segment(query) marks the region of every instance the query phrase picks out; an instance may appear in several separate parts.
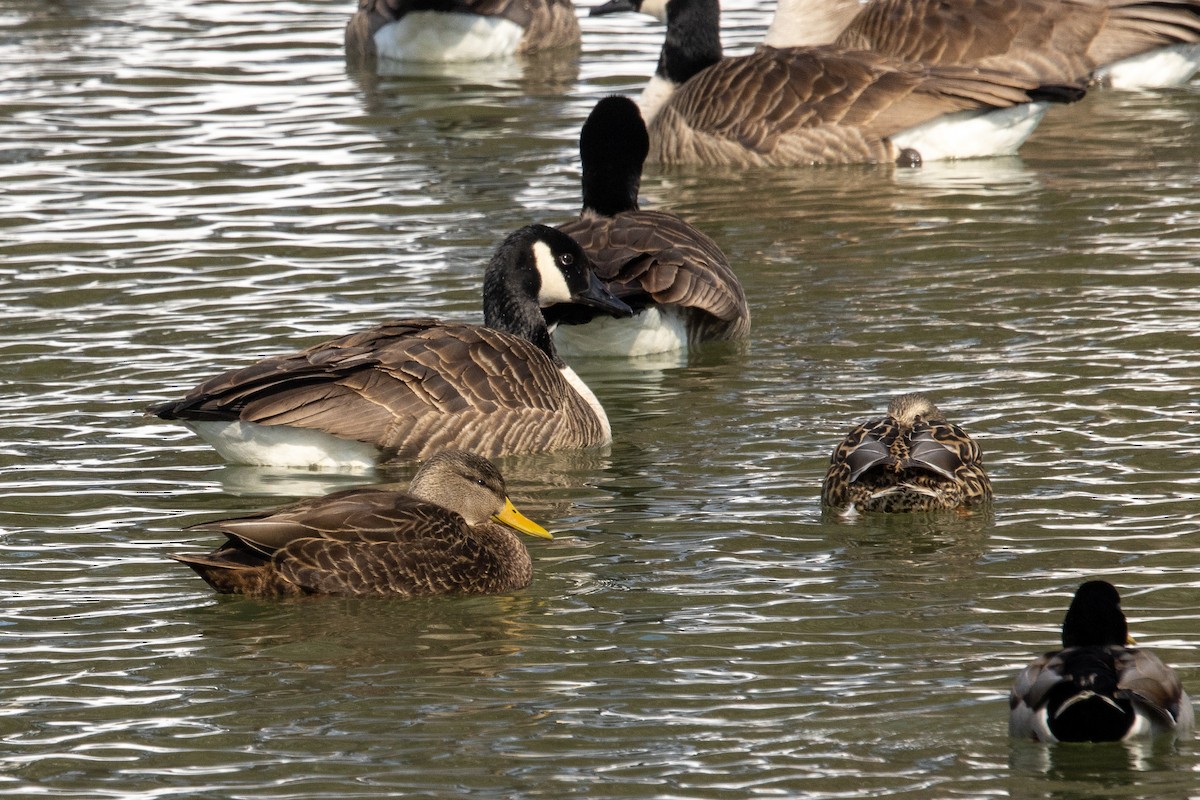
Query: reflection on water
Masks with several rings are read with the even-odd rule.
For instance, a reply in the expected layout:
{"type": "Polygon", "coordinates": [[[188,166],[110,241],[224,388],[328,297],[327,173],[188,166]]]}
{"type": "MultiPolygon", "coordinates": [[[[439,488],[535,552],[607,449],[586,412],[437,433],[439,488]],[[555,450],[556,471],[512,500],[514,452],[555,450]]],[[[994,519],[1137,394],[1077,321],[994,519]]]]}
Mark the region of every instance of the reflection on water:
{"type": "MultiPolygon", "coordinates": [[[[185,430],[142,417],[142,409],[222,370],[406,314],[478,320],[481,270],[502,235],[530,221],[563,222],[579,212],[578,128],[599,96],[639,90],[656,63],[663,30],[648,18],[584,18],[584,52],[401,76],[348,73],[340,49],[345,3],[313,0],[272,7],[221,0],[156,8],[128,0],[82,3],[15,1],[0,9],[0,318],[0,407],[8,434],[0,445],[0,579],[9,599],[0,615],[0,795],[74,798],[406,796],[454,791],[530,797],[1189,796],[1199,762],[1191,745],[1051,748],[1006,740],[1006,690],[1019,667],[1057,642],[1062,609],[1082,577],[1105,577],[1120,586],[1135,635],[1197,683],[1197,375],[1200,89],[1092,96],[1053,112],[1017,158],[930,165],[917,171],[865,166],[786,173],[664,170],[645,175],[642,205],[676,211],[717,239],[740,274],[755,314],[751,341],[658,362],[578,357],[571,362],[606,405],[616,435],[609,449],[502,459],[513,500],[557,538],[531,543],[535,583],[514,598],[271,602],[219,597],[166,554],[215,543],[185,526],[366,482],[408,482],[411,464],[355,475],[229,467],[185,430]],[[997,494],[986,514],[844,518],[821,513],[818,490],[834,442],[895,392],[925,390],[980,440],[997,494]]],[[[728,49],[745,52],[762,35],[771,9],[741,2],[726,11],[728,49]]]]}

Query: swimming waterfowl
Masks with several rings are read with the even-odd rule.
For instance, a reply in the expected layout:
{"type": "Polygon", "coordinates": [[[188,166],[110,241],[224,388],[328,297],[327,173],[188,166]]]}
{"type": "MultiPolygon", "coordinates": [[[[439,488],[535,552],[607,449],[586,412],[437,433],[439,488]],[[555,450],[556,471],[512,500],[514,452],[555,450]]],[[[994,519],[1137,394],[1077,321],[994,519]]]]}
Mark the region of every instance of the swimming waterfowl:
{"type": "Polygon", "coordinates": [[[359,0],[358,9],[346,27],[345,46],[348,59],[354,64],[367,66],[378,59],[419,62],[449,62],[480,61],[518,54],[579,45],[581,36],[578,20],[570,0],[359,0]]]}
{"type": "Polygon", "coordinates": [[[650,140],[636,103],[624,96],[601,98],[585,122],[580,137],[583,207],[579,218],[558,227],[582,245],[602,282],[617,296],[636,310],[632,320],[600,316],[592,307],[554,304],[544,310],[559,346],[573,353],[638,356],[681,349],[705,340],[726,340],[744,337],[750,328],[750,314],[741,284],[715,241],[671,212],[638,209],[638,189],[650,140]]]}
{"type": "Polygon", "coordinates": [[[667,20],[667,34],[655,75],[639,99],[651,139],[650,163],[751,167],[899,161],[903,163],[1012,154],[1033,130],[1052,101],[1067,102],[1083,96],[1081,86],[1046,85],[1000,71],[907,62],[872,52],[832,47],[761,48],[746,56],[721,58],[718,0],[633,0],[614,0],[591,13],[638,9],[667,20]]]}
{"type": "Polygon", "coordinates": [[[973,65],[1003,70],[1044,82],[1083,82],[1117,88],[1147,88],[1185,84],[1200,68],[1200,0],[872,0],[864,5],[857,0],[781,0],[764,42],[774,48],[828,44],[874,51],[902,59],[929,63],[973,65]]]}
{"type": "Polygon", "coordinates": [[[598,281],[582,248],[564,232],[534,224],[511,233],[495,253],[484,276],[484,326],[426,318],[401,319],[315,345],[299,353],[269,357],[205,381],[181,399],[151,407],[147,413],[184,423],[233,463],[297,467],[365,468],[385,459],[421,459],[448,447],[467,448],[485,457],[602,445],[612,441],[608,419],[594,394],[558,356],[540,307],[563,302],[589,304],[615,315],[631,316],[630,309],[598,281]]]}
{"type": "Polygon", "coordinates": [[[1181,738],[1190,736],[1194,725],[1194,709],[1175,672],[1149,650],[1132,646],[1117,589],[1107,581],[1093,580],[1080,585],[1066,614],[1062,628],[1062,650],[1049,652],[1035,660],[1019,674],[1010,692],[1010,736],[1048,742],[1117,741],[1169,733],[1181,738]]]}
{"type": "Polygon", "coordinates": [[[892,397],[886,416],[855,426],[834,450],[822,489],[822,502],[836,509],[881,512],[911,512],[966,508],[988,502],[992,495],[990,481],[984,470],[980,447],[962,428],[947,421],[946,417],[928,397],[919,392],[892,397]]]}
{"type": "Polygon", "coordinates": [[[341,595],[420,595],[505,593],[526,587],[533,577],[529,552],[510,529],[534,536],[552,538],[546,530],[519,513],[508,498],[503,477],[492,462],[466,451],[442,451],[423,463],[406,493],[370,488],[351,489],[244,517],[202,523],[187,530],[214,530],[228,535],[226,543],[210,554],[172,555],[193,569],[218,592],[256,596],[341,595]]]}

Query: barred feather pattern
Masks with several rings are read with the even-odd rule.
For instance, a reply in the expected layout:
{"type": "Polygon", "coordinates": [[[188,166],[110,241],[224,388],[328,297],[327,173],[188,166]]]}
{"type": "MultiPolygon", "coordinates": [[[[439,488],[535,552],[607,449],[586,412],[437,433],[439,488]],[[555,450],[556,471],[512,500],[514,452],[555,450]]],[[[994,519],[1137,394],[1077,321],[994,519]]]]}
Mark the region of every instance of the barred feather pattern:
{"type": "Polygon", "coordinates": [[[411,596],[463,593],[503,593],[527,587],[533,576],[528,550],[507,527],[488,522],[470,526],[461,515],[440,506],[394,491],[359,488],[296,503],[271,512],[196,526],[224,532],[230,540],[212,554],[174,556],[197,572],[218,592],[273,597],[310,595],[411,596]]]}
{"type": "Polygon", "coordinates": [[[750,313],[744,292],[725,255],[712,239],[673,213],[649,210],[632,210],[611,217],[589,213],[558,227],[579,242],[593,263],[594,271],[613,293],[636,309],[652,304],[674,307],[685,316],[690,345],[705,340],[737,339],[746,336],[750,327],[750,313]]]}
{"type": "Polygon", "coordinates": [[[828,47],[774,49],[766,46],[746,56],[724,59],[693,76],[677,90],[648,125],[651,141],[650,162],[759,167],[893,161],[897,154],[887,137],[951,112],[1005,108],[1030,101],[1037,82],[1000,72],[953,66],[932,66],[907,63],[879,54],[828,47]]]}
{"type": "Polygon", "coordinates": [[[967,508],[991,501],[992,491],[978,444],[960,427],[945,420],[936,407],[921,395],[902,395],[892,401],[888,416],[855,426],[833,451],[822,489],[822,502],[828,506],[865,512],[913,512],[967,508]]]}
{"type": "Polygon", "coordinates": [[[937,64],[965,64],[1011,72],[1042,83],[1069,83],[1085,81],[1101,66],[1164,47],[1200,42],[1200,0],[954,0],[871,0],[842,32],[834,44],[847,48],[871,50],[905,60],[937,64]]]}
{"type": "Polygon", "coordinates": [[[289,426],[320,431],[336,437],[376,445],[383,458],[420,459],[449,447],[468,449],[490,458],[509,454],[594,446],[610,441],[606,420],[569,384],[547,353],[523,338],[481,326],[447,322],[429,318],[402,319],[319,344],[298,353],[271,357],[205,381],[179,400],[152,408],[149,412],[167,420],[237,420],[272,426],[289,426]]]}

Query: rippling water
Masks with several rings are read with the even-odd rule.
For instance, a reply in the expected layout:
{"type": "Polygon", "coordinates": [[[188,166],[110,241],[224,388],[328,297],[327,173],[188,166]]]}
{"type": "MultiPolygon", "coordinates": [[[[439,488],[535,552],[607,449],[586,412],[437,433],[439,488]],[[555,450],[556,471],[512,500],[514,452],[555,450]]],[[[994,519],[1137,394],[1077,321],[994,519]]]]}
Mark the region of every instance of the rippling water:
{"type": "MultiPolygon", "coordinates": [[[[535,585],[514,597],[404,601],[267,602],[217,597],[166,554],[213,543],[185,525],[379,477],[227,467],[185,430],[140,417],[140,409],[226,367],[401,315],[429,312],[478,320],[480,267],[504,233],[530,221],[562,222],[578,210],[577,134],[590,106],[606,92],[635,92],[653,69],[662,32],[646,19],[585,19],[584,54],[403,76],[347,75],[339,45],[352,2],[159,4],[14,0],[0,8],[0,351],[6,436],[0,447],[0,653],[0,795],[96,798],[391,796],[589,797],[1193,797],[1200,763],[1193,745],[1040,748],[1007,741],[1005,692],[1017,667],[1053,643],[1071,591],[1085,577],[1106,576],[1123,589],[1134,632],[1200,687],[1197,532],[1200,366],[1200,90],[1098,95],[1053,111],[1018,159],[936,165],[913,171],[858,167],[747,174],[674,170],[646,175],[644,202],[692,218],[727,249],[753,304],[755,331],[746,348],[709,348],[680,363],[583,360],[576,365],[610,410],[617,438],[610,451],[504,459],[517,504],[559,536],[533,545],[535,585]],[[892,392],[926,389],[983,443],[998,496],[991,513],[894,519],[822,517],[816,498],[828,451],[852,423],[881,412],[892,392]]],[[[771,9],[742,3],[727,14],[726,46],[742,51],[762,35],[771,9]]]]}

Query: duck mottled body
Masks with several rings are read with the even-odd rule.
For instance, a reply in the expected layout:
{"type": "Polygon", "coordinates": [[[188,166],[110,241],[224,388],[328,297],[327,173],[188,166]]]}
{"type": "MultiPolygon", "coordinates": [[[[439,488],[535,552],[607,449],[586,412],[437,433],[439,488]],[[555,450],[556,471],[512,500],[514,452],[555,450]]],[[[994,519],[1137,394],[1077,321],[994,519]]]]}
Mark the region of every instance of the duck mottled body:
{"type": "Polygon", "coordinates": [[[1194,726],[1194,709],[1176,673],[1149,650],[1130,646],[1127,625],[1116,588],[1104,581],[1088,581],[1079,587],[1064,620],[1062,640],[1064,649],[1044,654],[1024,669],[1015,680],[1010,695],[1009,735],[1047,742],[1068,741],[1116,741],[1162,734],[1189,737],[1194,726]]]}
{"type": "Polygon", "coordinates": [[[175,555],[219,592],[257,596],[345,595],[356,596],[391,595],[411,596],[462,593],[502,593],[526,587],[533,577],[529,553],[508,527],[489,521],[489,517],[524,533],[549,538],[544,529],[520,515],[507,499],[503,478],[493,464],[479,456],[461,451],[443,451],[425,462],[407,493],[371,488],[350,489],[254,515],[202,524],[192,529],[216,530],[228,535],[227,543],[209,555],[175,555]]]}
{"type": "Polygon", "coordinates": [[[855,426],[835,449],[822,487],[822,502],[829,506],[866,512],[902,512],[944,510],[970,507],[990,501],[992,494],[990,482],[983,467],[980,447],[962,428],[946,420],[941,411],[925,395],[914,393],[895,397],[890,402],[887,416],[855,426]]]}

